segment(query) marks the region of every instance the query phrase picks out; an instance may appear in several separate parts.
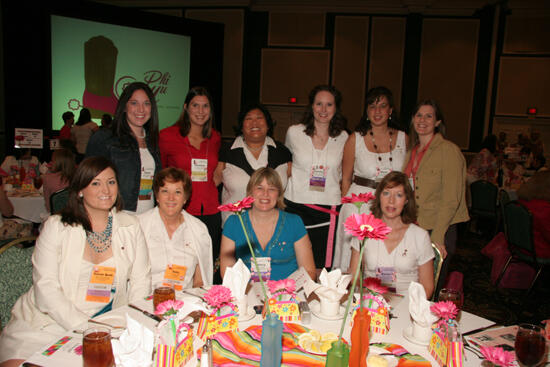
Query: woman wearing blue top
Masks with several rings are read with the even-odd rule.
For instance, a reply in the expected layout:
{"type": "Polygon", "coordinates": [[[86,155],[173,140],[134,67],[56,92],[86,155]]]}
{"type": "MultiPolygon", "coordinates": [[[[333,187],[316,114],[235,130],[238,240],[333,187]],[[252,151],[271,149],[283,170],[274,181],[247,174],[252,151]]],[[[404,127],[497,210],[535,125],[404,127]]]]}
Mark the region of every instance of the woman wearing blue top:
{"type": "MultiPolygon", "coordinates": [[[[280,178],[274,169],[268,167],[259,169],[252,174],[247,186],[247,195],[255,199],[251,209],[242,214],[242,218],[257,258],[259,267],[264,279],[280,280],[286,278],[300,267],[304,267],[312,279],[315,279],[315,268],[311,244],[303,223],[300,217],[284,211],[283,190],[280,178]]],[[[223,229],[220,256],[222,278],[227,267],[233,265],[239,257],[250,267],[251,256],[240,220],[235,214],[227,219],[223,229]]]]}

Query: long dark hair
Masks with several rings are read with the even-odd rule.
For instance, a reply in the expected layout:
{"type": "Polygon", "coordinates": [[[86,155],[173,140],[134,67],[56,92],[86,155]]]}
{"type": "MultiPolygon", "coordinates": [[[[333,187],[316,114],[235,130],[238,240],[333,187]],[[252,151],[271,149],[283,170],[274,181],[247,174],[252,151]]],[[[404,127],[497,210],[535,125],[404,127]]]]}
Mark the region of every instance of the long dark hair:
{"type": "MultiPolygon", "coordinates": [[[[115,166],[111,161],[104,157],[100,156],[85,158],[79,165],[68,188],[69,192],[69,198],[66,206],[61,212],[61,221],[69,226],[82,225],[84,229],[90,231],[92,230],[90,220],[87,212],[84,206],[83,198],[79,197],[79,192],[90,184],[94,178],[107,168],[111,168],[117,177],[117,171],[115,166]]],[[[117,210],[121,210],[123,206],[122,198],[119,191],[114,206],[117,210]]]]}
{"type": "Polygon", "coordinates": [[[53,163],[52,172],[56,173],[59,172],[61,177],[63,181],[70,182],[73,176],[76,169],[75,156],[71,150],[67,149],[59,149],[54,151],[52,155],[52,159],[53,163]]]}
{"type": "Polygon", "coordinates": [[[91,121],[91,114],[88,108],[82,108],[80,111],[78,119],[76,123],[76,125],[80,126],[85,124],[91,121]]]}
{"type": "Polygon", "coordinates": [[[126,106],[131,97],[136,90],[143,90],[146,94],[151,104],[151,115],[149,120],[143,126],[147,134],[146,138],[149,146],[155,151],[158,150],[159,126],[157,103],[154,94],[148,85],[142,82],[133,82],[126,87],[120,96],[113,121],[111,125],[111,129],[114,135],[118,137],[122,143],[130,145],[136,141],[129,126],[127,121],[126,106]]]}
{"type": "Polygon", "coordinates": [[[393,188],[401,185],[403,187],[407,201],[404,206],[400,215],[403,223],[408,224],[416,222],[417,214],[416,204],[414,194],[407,177],[404,173],[397,171],[392,171],[386,175],[378,185],[375,194],[375,198],[371,206],[372,213],[375,217],[380,219],[382,216],[382,212],[380,200],[380,197],[384,189],[389,188],[393,188]]]}
{"type": "Polygon", "coordinates": [[[335,100],[336,111],[329,125],[329,137],[337,137],[346,128],[347,120],[341,113],[341,106],[342,98],[341,94],[334,86],[324,85],[319,85],[314,87],[309,94],[309,103],[301,123],[305,126],[304,132],[309,136],[313,136],[315,130],[314,121],[313,106],[316,96],[319,92],[324,91],[331,93],[335,100]]]}
{"type": "Polygon", "coordinates": [[[437,102],[433,99],[426,99],[418,102],[415,107],[412,114],[411,119],[409,133],[409,149],[413,148],[419,144],[419,139],[413,124],[414,117],[418,111],[422,106],[430,106],[434,109],[435,117],[435,121],[440,121],[439,125],[434,128],[434,133],[440,133],[445,139],[446,135],[445,133],[446,129],[443,115],[441,110],[437,102]]]}
{"type": "Polygon", "coordinates": [[[210,108],[210,116],[208,121],[203,125],[202,134],[202,138],[210,138],[213,125],[215,120],[213,106],[212,98],[207,89],[203,87],[198,86],[190,89],[187,94],[184,103],[184,107],[182,112],[179,118],[176,123],[179,127],[181,136],[186,137],[189,133],[191,125],[188,112],[189,104],[195,96],[205,96],[208,100],[210,108]]]}
{"type": "Polygon", "coordinates": [[[389,105],[392,109],[392,113],[389,117],[388,123],[388,127],[400,130],[399,124],[397,120],[397,113],[395,112],[393,96],[391,91],[387,88],[383,86],[379,86],[370,89],[367,93],[365,103],[365,108],[364,113],[358,125],[356,126],[355,131],[359,132],[364,137],[371,128],[371,123],[368,118],[367,109],[368,111],[368,106],[379,101],[381,97],[386,97],[389,105]]]}

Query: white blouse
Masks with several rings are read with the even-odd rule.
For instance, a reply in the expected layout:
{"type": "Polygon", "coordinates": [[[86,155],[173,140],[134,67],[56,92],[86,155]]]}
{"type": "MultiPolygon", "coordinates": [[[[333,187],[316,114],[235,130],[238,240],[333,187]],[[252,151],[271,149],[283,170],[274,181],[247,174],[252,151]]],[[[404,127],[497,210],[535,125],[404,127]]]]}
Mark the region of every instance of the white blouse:
{"type": "Polygon", "coordinates": [[[292,173],[285,192],[285,198],[296,203],[306,204],[339,205],[341,202],[341,196],[340,183],[342,176],[342,162],[344,146],[348,137],[347,132],[343,131],[336,137],[330,137],[322,150],[315,149],[311,137],[305,134],[303,124],[290,126],[287,131],[285,144],[291,152],[293,157],[292,162],[292,173]],[[326,179],[324,191],[320,191],[310,190],[310,176],[314,165],[326,167],[326,179]]]}

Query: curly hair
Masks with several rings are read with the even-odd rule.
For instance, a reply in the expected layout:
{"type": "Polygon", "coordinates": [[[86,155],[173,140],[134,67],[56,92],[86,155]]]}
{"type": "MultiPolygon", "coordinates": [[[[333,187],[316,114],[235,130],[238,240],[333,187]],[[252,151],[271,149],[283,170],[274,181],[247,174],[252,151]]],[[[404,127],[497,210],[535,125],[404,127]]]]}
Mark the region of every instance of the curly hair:
{"type": "Polygon", "coordinates": [[[371,123],[369,120],[367,112],[368,106],[379,101],[384,96],[387,100],[389,105],[392,109],[392,112],[389,118],[388,122],[388,126],[397,130],[401,130],[400,126],[398,121],[397,114],[394,107],[394,102],[392,92],[387,88],[383,86],[379,86],[370,89],[367,93],[365,103],[365,108],[364,113],[355,129],[355,131],[359,132],[364,137],[371,128],[371,123]]]}
{"type": "Polygon", "coordinates": [[[314,87],[309,94],[309,103],[301,123],[305,126],[304,132],[309,136],[313,136],[315,131],[313,108],[315,98],[319,92],[325,91],[331,93],[333,96],[335,101],[336,111],[329,125],[329,137],[338,137],[342,131],[346,129],[347,120],[343,115],[341,111],[341,106],[342,98],[341,94],[334,86],[324,85],[319,85],[314,87]]]}

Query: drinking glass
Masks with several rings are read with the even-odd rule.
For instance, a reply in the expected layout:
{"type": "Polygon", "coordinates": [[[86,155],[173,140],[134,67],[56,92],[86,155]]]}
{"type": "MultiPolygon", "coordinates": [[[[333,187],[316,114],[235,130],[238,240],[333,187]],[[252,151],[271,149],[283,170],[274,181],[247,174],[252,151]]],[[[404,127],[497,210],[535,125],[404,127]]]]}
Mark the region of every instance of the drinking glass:
{"type": "Polygon", "coordinates": [[[516,358],[520,366],[527,367],[537,366],[541,362],[543,357],[545,354],[545,349],[546,345],[545,340],[544,333],[541,327],[529,324],[520,324],[515,341],[515,350],[516,358]]]}
{"type": "Polygon", "coordinates": [[[83,342],[83,367],[114,367],[114,358],[111,345],[111,339],[110,330],[105,327],[95,327],[87,329],[84,333],[83,342]]]}
{"type": "Polygon", "coordinates": [[[174,288],[169,285],[167,285],[163,283],[158,283],[155,287],[153,295],[153,303],[155,311],[158,305],[159,304],[168,300],[175,300],[175,292],[174,288]]]}
{"type": "Polygon", "coordinates": [[[463,305],[462,296],[461,292],[457,290],[445,288],[444,288],[440,290],[439,294],[438,301],[450,301],[454,303],[459,310],[461,310],[463,305]]]}

